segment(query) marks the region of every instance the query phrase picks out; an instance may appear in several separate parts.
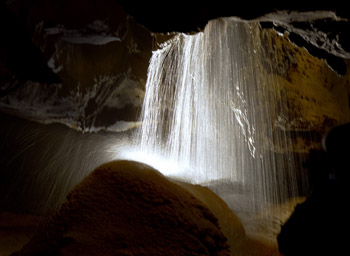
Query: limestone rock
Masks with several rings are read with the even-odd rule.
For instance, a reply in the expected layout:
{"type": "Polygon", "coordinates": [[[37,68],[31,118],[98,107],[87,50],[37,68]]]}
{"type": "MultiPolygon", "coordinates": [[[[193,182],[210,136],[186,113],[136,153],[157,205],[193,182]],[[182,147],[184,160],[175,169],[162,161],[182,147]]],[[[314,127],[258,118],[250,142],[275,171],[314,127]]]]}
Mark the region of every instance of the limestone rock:
{"type": "Polygon", "coordinates": [[[285,149],[280,151],[308,152],[312,148],[320,148],[321,138],[328,130],[337,125],[348,122],[350,118],[349,98],[350,94],[350,70],[349,52],[344,44],[344,48],[340,43],[348,39],[332,41],[331,37],[338,37],[334,34],[342,35],[341,31],[331,30],[326,25],[323,29],[319,24],[337,24],[341,27],[350,25],[347,21],[336,16],[330,12],[292,13],[272,14],[262,18],[261,23],[265,28],[261,33],[261,39],[265,48],[265,57],[272,61],[271,67],[262,62],[262,65],[268,78],[275,82],[275,94],[280,100],[282,104],[280,111],[276,110],[274,125],[275,133],[282,131],[293,139],[293,149],[285,149]],[[266,22],[270,22],[271,27],[266,26],[266,22]]]}
{"type": "Polygon", "coordinates": [[[274,33],[270,33],[270,40],[276,40],[270,44],[275,46],[276,48],[281,47],[276,51],[280,52],[274,56],[278,56],[275,65],[280,67],[283,66],[284,73],[280,74],[275,74],[275,78],[280,85],[279,94],[282,100],[286,105],[287,112],[289,116],[284,119],[281,115],[275,125],[286,131],[313,131],[321,135],[325,133],[330,128],[338,124],[347,122],[350,118],[349,103],[349,75],[339,76],[334,72],[330,68],[324,61],[312,56],[304,49],[293,46],[286,38],[279,36],[274,33]],[[289,57],[290,61],[286,61],[289,57]]]}

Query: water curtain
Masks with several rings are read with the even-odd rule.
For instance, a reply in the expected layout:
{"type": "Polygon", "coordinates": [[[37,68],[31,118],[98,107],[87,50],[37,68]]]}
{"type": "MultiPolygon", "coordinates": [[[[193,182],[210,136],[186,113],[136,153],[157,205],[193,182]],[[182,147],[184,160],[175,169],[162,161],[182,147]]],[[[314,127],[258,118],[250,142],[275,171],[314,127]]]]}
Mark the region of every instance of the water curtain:
{"type": "Polygon", "coordinates": [[[274,124],[276,119],[287,116],[286,106],[275,78],[272,78],[273,69],[271,54],[267,53],[268,43],[262,39],[263,31],[258,22],[248,22],[233,18],[223,18],[210,21],[203,32],[191,35],[179,34],[155,51],[150,61],[146,91],[141,119],[143,124],[139,132],[139,147],[145,156],[144,161],[152,165],[155,157],[168,163],[168,171],[174,167],[174,171],[168,174],[196,183],[209,184],[213,182],[228,181],[239,186],[249,194],[249,201],[254,208],[271,203],[278,203],[297,193],[294,155],[280,149],[292,149],[292,143],[289,135],[274,124]]]}

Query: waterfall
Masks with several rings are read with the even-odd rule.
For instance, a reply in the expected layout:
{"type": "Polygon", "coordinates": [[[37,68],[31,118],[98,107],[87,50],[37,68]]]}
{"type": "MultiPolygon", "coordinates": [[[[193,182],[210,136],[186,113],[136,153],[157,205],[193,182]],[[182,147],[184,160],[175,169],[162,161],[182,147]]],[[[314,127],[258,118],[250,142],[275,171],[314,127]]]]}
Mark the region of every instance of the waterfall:
{"type": "Polygon", "coordinates": [[[286,105],[280,92],[278,83],[269,74],[273,68],[261,36],[262,30],[258,22],[240,20],[236,18],[221,18],[209,22],[203,32],[189,35],[179,34],[153,52],[149,67],[142,116],[142,126],[139,131],[139,139],[134,151],[130,152],[129,158],[145,162],[159,169],[167,175],[197,183],[210,185],[215,182],[230,182],[246,193],[245,202],[252,209],[259,209],[270,203],[278,204],[287,198],[296,194],[295,162],[292,155],[281,151],[292,147],[291,137],[276,125],[277,118],[287,118],[286,105]]]}

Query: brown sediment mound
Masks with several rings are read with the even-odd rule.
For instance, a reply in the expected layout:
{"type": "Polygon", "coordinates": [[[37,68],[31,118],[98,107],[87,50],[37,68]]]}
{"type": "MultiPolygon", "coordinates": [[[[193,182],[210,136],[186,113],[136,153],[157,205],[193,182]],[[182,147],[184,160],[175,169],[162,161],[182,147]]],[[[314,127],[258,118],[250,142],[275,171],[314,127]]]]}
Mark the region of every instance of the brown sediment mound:
{"type": "Polygon", "coordinates": [[[101,166],[84,179],[68,196],[67,200],[61,207],[39,230],[32,240],[19,252],[13,255],[229,255],[229,248],[226,237],[221,231],[216,217],[200,200],[180,186],[170,181],[151,167],[139,163],[127,161],[116,161],[101,166]]]}
{"type": "Polygon", "coordinates": [[[209,189],[205,187],[201,186],[174,180],[174,182],[182,187],[188,191],[205,204],[208,208],[215,216],[218,220],[222,233],[226,236],[229,247],[230,245],[231,255],[246,255],[248,238],[246,237],[245,230],[242,224],[238,218],[221,198],[209,189]]]}

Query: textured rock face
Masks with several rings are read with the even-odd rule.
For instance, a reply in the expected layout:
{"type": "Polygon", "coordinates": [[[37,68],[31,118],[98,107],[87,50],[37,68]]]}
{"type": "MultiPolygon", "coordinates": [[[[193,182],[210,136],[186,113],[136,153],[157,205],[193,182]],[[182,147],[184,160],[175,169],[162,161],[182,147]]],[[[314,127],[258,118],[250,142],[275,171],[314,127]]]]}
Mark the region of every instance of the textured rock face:
{"type": "MultiPolygon", "coordinates": [[[[7,37],[4,51],[13,43],[15,53],[20,48],[36,48],[35,55],[20,53],[2,58],[0,106],[2,111],[36,121],[46,123],[59,122],[81,131],[96,131],[101,130],[122,131],[137,125],[138,115],[142,105],[149,58],[153,49],[166,40],[170,39],[174,34],[153,33],[134,21],[116,1],[108,0],[99,2],[89,1],[82,4],[78,1],[42,1],[25,4],[19,1],[9,1],[8,9],[19,26],[24,24],[29,30],[27,41],[12,37],[13,31],[7,37]],[[33,61],[39,59],[47,72],[40,71],[43,77],[28,76],[23,70],[29,69],[31,74],[35,74],[40,69],[33,61]],[[23,64],[11,65],[10,59],[23,64]],[[15,45],[9,38],[18,41],[15,45]]],[[[295,139],[296,148],[303,150],[305,143],[312,147],[318,147],[311,141],[319,141],[323,133],[333,126],[349,120],[349,57],[349,22],[329,12],[294,13],[280,12],[267,15],[259,18],[262,28],[261,37],[266,43],[266,56],[274,60],[272,67],[265,66],[265,70],[280,86],[276,93],[285,103],[284,109],[288,109],[288,116],[276,114],[276,129],[288,131],[295,139]]],[[[120,2],[133,13],[128,4],[120,2]]]]}
{"type": "MultiPolygon", "coordinates": [[[[166,255],[229,255],[229,248],[223,235],[218,225],[217,219],[206,206],[189,192],[168,180],[154,169],[139,163],[124,161],[117,161],[99,167],[86,178],[69,194],[67,202],[62,205],[60,209],[39,231],[32,241],[21,250],[20,255],[51,255],[57,253],[61,255],[166,255]]],[[[234,242],[244,239],[244,231],[237,229],[238,233],[234,242]]]]}
{"type": "MultiPolygon", "coordinates": [[[[142,105],[149,58],[153,50],[158,48],[160,44],[172,38],[177,32],[169,34],[153,33],[137,23],[113,0],[89,1],[48,0],[30,1],[7,1],[7,9],[3,8],[4,3],[0,2],[0,26],[5,34],[0,43],[0,111],[12,115],[42,123],[62,123],[78,131],[89,132],[105,130],[112,131],[123,131],[138,125],[138,114],[142,105]]],[[[322,135],[335,125],[350,121],[350,77],[349,20],[338,18],[334,13],[326,12],[297,13],[281,12],[265,16],[259,19],[261,27],[259,37],[264,43],[264,57],[272,59],[272,63],[258,63],[268,78],[275,82],[271,87],[282,102],[283,111],[276,110],[274,114],[274,132],[284,131],[285,135],[293,138],[293,148],[270,148],[282,154],[292,150],[303,154],[311,148],[319,148],[322,135]]],[[[28,161],[33,169],[37,169],[37,163],[26,150],[21,148],[12,155],[8,153],[8,159],[15,159],[19,166],[28,161]],[[31,159],[21,163],[21,158],[31,159]]],[[[52,139],[36,140],[31,137],[33,145],[51,145],[52,139]]],[[[19,144],[14,138],[12,147],[27,146],[25,138],[19,144]]],[[[19,133],[25,134],[27,127],[21,121],[19,133]]],[[[101,141],[99,137],[90,137],[90,142],[101,141]]],[[[78,153],[75,162],[80,164],[82,156],[78,153]]],[[[80,146],[75,146],[77,152],[87,152],[89,148],[80,151],[80,146]]],[[[10,135],[18,139],[15,133],[4,133],[2,136],[10,135]]],[[[2,118],[5,123],[12,123],[12,119],[2,118]]],[[[7,158],[1,165],[8,168],[7,158]]],[[[8,147],[4,143],[2,151],[8,151],[8,147]]],[[[65,142],[59,150],[66,151],[65,142]]],[[[77,142],[67,137],[64,141],[77,142]]],[[[63,244],[71,240],[62,239],[63,244]]]]}
{"type": "MultiPolygon", "coordinates": [[[[31,40],[22,43],[35,50],[39,57],[24,52],[19,56],[14,55],[4,59],[5,66],[1,66],[2,73],[7,74],[1,82],[1,109],[6,112],[43,123],[59,122],[82,131],[93,131],[104,129],[118,131],[130,128],[138,118],[138,113],[142,105],[148,62],[151,55],[152,39],[151,33],[141,26],[135,23],[116,2],[109,0],[99,2],[89,1],[85,2],[73,1],[42,1],[26,4],[19,1],[14,1],[9,4],[8,12],[12,12],[29,28],[31,40]],[[31,69],[30,64],[35,63],[36,58],[40,58],[52,76],[59,78],[54,82],[45,78],[43,73],[44,80],[29,76],[21,76],[21,71],[31,69]],[[20,63],[25,59],[27,66],[18,64],[8,65],[7,60],[20,63]]],[[[17,41],[18,46],[12,49],[14,53],[23,46],[17,41]]],[[[33,66],[34,73],[39,67],[33,66]]],[[[9,42],[7,48],[11,46],[11,38],[9,42]]]]}
{"type": "MultiPolygon", "coordinates": [[[[275,94],[280,98],[287,115],[281,115],[277,110],[275,121],[276,129],[281,129],[294,138],[294,150],[299,151],[307,151],[311,148],[320,147],[321,137],[331,128],[339,124],[345,123],[350,120],[349,97],[350,93],[349,72],[350,63],[349,54],[340,44],[336,47],[327,42],[331,38],[325,38],[323,47],[315,49],[316,40],[320,44],[321,39],[314,35],[315,31],[297,29],[292,25],[297,22],[299,26],[311,26],[331,18],[330,24],[335,23],[337,18],[331,13],[312,14],[299,14],[293,18],[294,14],[281,16],[275,19],[274,28],[268,28],[262,31],[261,39],[266,43],[265,54],[273,61],[270,67],[263,64],[268,75],[279,85],[275,94]],[[299,40],[294,40],[298,31],[299,40]],[[297,43],[303,45],[298,47],[297,43]],[[284,19],[288,20],[287,24],[284,19]]],[[[325,33],[319,30],[317,35],[325,33]]],[[[271,17],[266,16],[269,20],[271,17]]]]}
{"type": "Polygon", "coordinates": [[[207,188],[202,186],[189,184],[182,181],[168,179],[152,168],[140,163],[128,161],[114,161],[101,166],[91,173],[71,191],[67,198],[58,211],[42,222],[33,238],[21,249],[12,255],[106,255],[221,255],[263,256],[279,255],[277,248],[263,241],[256,240],[246,235],[245,231],[240,221],[223,200],[207,188]]]}

